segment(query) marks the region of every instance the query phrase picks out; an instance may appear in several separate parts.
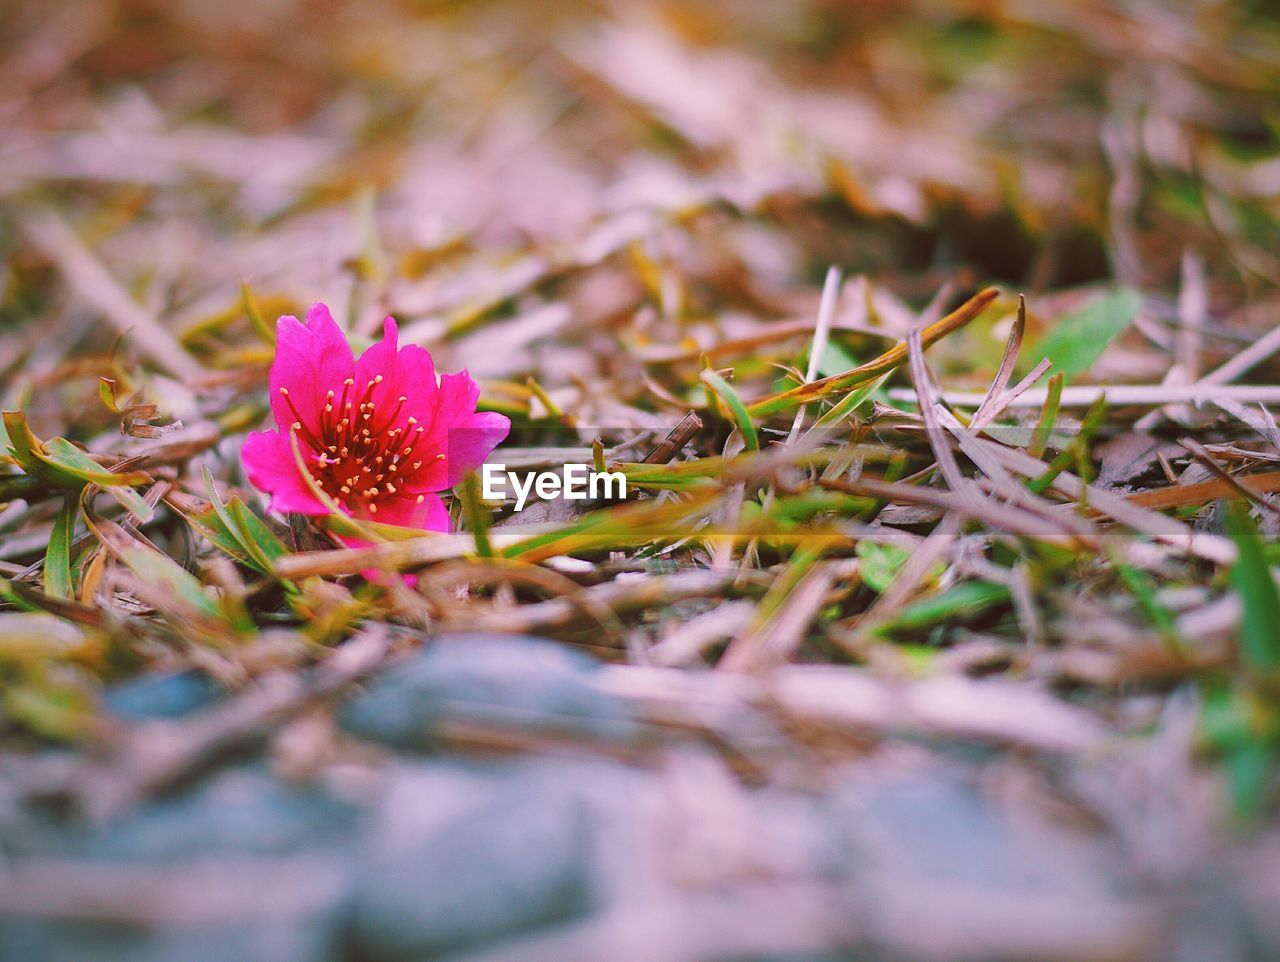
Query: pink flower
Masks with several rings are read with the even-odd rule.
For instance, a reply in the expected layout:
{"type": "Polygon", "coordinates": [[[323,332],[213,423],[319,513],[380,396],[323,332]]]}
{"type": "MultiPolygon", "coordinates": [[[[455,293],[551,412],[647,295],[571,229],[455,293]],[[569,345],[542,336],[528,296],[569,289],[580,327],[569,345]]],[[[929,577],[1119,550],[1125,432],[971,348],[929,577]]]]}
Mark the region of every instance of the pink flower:
{"type": "Polygon", "coordinates": [[[329,508],[317,497],[300,470],[291,439],[294,435],[311,481],[346,513],[357,519],[438,531],[449,531],[449,515],[437,492],[450,488],[481,464],[510,431],[509,419],[497,413],[476,413],[479,388],[466,371],[437,377],[430,352],[416,345],[397,346],[397,322],[387,317],[383,337],[357,359],[326,305],[317,302],[308,312],[306,324],[289,315],[278,320],[276,356],[270,372],[270,403],[278,430],[250,433],[241,451],[250,483],[271,495],[271,510],[317,516],[329,515],[329,508]]]}

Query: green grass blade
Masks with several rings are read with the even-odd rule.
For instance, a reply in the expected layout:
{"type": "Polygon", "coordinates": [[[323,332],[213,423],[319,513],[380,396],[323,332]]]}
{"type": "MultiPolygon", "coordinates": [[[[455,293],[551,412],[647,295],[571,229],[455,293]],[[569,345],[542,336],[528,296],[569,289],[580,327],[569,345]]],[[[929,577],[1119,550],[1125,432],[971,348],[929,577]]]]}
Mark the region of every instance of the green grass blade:
{"type": "Polygon", "coordinates": [[[1242,500],[1226,505],[1226,528],[1236,544],[1238,556],[1229,573],[1230,584],[1241,599],[1243,610],[1239,633],[1241,657],[1254,669],[1270,670],[1280,666],[1280,594],[1263,553],[1261,538],[1242,500]]]}
{"type": "Polygon", "coordinates": [[[67,498],[55,519],[45,557],[43,580],[46,594],[54,598],[71,599],[75,595],[71,567],[71,546],[78,509],[78,499],[72,496],[67,498]]]}
{"type": "Polygon", "coordinates": [[[727,406],[748,450],[756,451],[760,449],[757,431],[744,403],[734,388],[712,369],[704,369],[701,373],[701,378],[727,406]]]}

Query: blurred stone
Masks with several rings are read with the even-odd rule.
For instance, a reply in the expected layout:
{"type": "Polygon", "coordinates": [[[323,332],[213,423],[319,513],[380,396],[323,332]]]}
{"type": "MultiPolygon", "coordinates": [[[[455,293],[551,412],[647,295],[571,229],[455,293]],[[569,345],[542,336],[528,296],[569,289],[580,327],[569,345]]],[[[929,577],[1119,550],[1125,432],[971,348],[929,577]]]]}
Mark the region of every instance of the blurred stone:
{"type": "Polygon", "coordinates": [[[40,889],[30,894],[33,909],[0,919],[0,959],[39,962],[291,962],[338,962],[342,957],[342,934],[348,888],[341,871],[333,862],[311,860],[212,859],[178,866],[62,863],[31,875],[29,866],[15,872],[12,881],[23,881],[40,889]]]}
{"type": "Polygon", "coordinates": [[[228,771],[208,779],[192,791],[146,803],[118,822],[87,838],[82,852],[92,858],[143,860],[169,860],[235,854],[270,856],[286,854],[317,846],[329,847],[350,841],[356,824],[357,810],[315,786],[286,784],[261,771],[251,769],[228,771]]]}
{"type": "Polygon", "coordinates": [[[838,792],[832,802],[837,821],[832,834],[846,845],[840,854],[853,930],[880,950],[941,960],[1000,959],[1081,959],[1141,957],[1141,947],[1149,944],[1154,923],[1153,906],[1125,882],[1123,867],[1096,837],[1062,831],[1035,811],[1019,811],[1017,820],[987,800],[972,784],[948,773],[864,775],[838,792]]]}
{"type": "Polygon", "coordinates": [[[532,791],[510,790],[498,800],[444,823],[428,840],[399,853],[373,859],[358,884],[352,915],[352,943],[360,959],[392,960],[425,958],[582,915],[592,906],[591,838],[582,803],[567,793],[536,788],[532,791]]]}
{"type": "Polygon", "coordinates": [[[122,720],[134,722],[156,719],[168,719],[180,717],[210,705],[222,695],[222,688],[204,672],[195,669],[178,673],[144,675],[108,689],[103,696],[103,706],[107,712],[122,720]]]}
{"type": "Polygon", "coordinates": [[[582,738],[631,740],[640,730],[625,700],[595,686],[593,676],[600,666],[593,658],[559,644],[532,636],[446,635],[409,662],[390,669],[344,707],[340,720],[347,730],[359,736],[402,748],[431,749],[444,728],[450,727],[582,738]]]}
{"type": "Polygon", "coordinates": [[[1271,903],[1265,916],[1249,912],[1247,881],[1223,872],[1219,866],[1209,866],[1194,878],[1185,881],[1176,904],[1176,912],[1170,912],[1164,934],[1167,947],[1162,955],[1171,962],[1200,962],[1211,958],[1215,962],[1275,962],[1280,948],[1274,938],[1269,938],[1264,926],[1274,920],[1276,905],[1271,903]]]}
{"type": "Polygon", "coordinates": [[[259,768],[241,768],[209,776],[195,788],[142,804],[122,819],[99,829],[68,832],[48,859],[37,856],[12,862],[9,875],[0,882],[0,905],[9,907],[10,918],[0,918],[0,958],[82,962],[216,962],[249,959],[259,962],[338,959],[351,884],[359,811],[320,788],[283,783],[259,768]]]}

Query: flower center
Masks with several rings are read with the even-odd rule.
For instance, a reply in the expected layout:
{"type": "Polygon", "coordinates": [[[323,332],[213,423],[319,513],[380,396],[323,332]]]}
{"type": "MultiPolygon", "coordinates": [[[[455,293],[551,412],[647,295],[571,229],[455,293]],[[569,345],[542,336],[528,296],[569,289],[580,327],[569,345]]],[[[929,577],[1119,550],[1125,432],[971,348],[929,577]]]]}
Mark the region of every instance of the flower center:
{"type": "MultiPolygon", "coordinates": [[[[328,390],[316,434],[305,425],[285,387],[280,389],[296,419],[291,427],[314,451],[305,457],[309,472],[324,492],[355,515],[377,515],[377,501],[397,496],[399,491],[421,468],[426,458],[422,448],[426,430],[413,415],[401,420],[407,397],[401,395],[388,413],[380,412],[374,398],[374,388],[383,381],[383,375],[377,375],[358,390],[352,377],[345,379],[340,394],[328,390]]],[[[444,453],[437,453],[436,459],[444,459],[444,453]]],[[[420,503],[425,496],[417,494],[420,503]]]]}

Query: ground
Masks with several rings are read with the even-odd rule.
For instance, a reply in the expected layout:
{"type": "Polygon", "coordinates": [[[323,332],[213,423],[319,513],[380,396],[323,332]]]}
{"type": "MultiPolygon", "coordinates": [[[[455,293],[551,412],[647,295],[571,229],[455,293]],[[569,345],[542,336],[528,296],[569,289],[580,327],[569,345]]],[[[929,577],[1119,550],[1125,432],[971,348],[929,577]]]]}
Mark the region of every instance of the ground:
{"type": "Polygon", "coordinates": [[[1280,957],[1280,590],[1280,432],[1269,409],[1280,402],[1280,22],[1264,3],[1016,2],[391,2],[7,3],[0,39],[0,388],[7,455],[0,467],[0,959],[908,960],[1258,960],[1280,957]],[[273,512],[246,472],[245,435],[270,426],[277,318],[325,302],[358,354],[396,317],[402,342],[429,349],[438,372],[470,372],[481,408],[512,421],[492,460],[515,472],[582,464],[626,475],[625,498],[485,500],[475,474],[441,493],[450,517],[428,532],[359,517],[273,512]]]}

